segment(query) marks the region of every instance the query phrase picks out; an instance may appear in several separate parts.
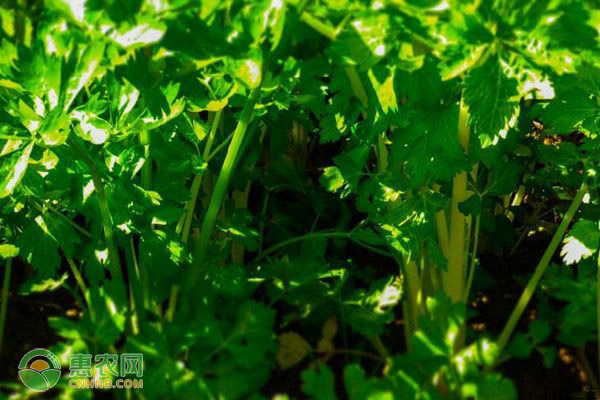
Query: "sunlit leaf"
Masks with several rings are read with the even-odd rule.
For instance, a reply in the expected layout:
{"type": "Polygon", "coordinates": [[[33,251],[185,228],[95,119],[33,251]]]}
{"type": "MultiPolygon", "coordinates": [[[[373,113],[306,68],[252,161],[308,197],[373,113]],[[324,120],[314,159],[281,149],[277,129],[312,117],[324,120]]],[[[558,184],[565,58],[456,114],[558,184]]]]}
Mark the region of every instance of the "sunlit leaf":
{"type": "Polygon", "coordinates": [[[8,155],[3,156],[0,160],[1,163],[0,168],[0,198],[2,198],[10,195],[21,181],[27,169],[29,159],[34,143],[32,142],[20,150],[8,155]]]}

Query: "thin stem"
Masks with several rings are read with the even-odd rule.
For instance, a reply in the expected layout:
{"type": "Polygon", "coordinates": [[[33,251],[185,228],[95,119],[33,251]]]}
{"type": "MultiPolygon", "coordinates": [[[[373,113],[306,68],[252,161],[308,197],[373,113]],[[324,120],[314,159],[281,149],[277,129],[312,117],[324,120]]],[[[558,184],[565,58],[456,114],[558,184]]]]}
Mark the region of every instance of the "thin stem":
{"type": "Polygon", "coordinates": [[[134,270],[134,276],[140,284],[142,293],[142,300],[144,309],[148,309],[150,304],[149,297],[149,277],[147,273],[142,271],[141,270],[136,253],[135,248],[134,242],[132,237],[130,241],[130,249],[134,270]]]}
{"type": "MultiPolygon", "coordinates": [[[[204,171],[202,171],[194,177],[191,190],[191,197],[186,206],[187,211],[182,233],[182,239],[183,243],[187,243],[188,241],[193,217],[200,187],[203,179],[204,171]]],[[[222,110],[216,112],[203,154],[204,159],[206,160],[213,144],[217,129],[221,120],[222,110]]]]}
{"type": "Polygon", "coordinates": [[[42,213],[46,212],[45,208],[53,213],[70,225],[79,232],[88,238],[92,238],[91,233],[84,228],[77,224],[73,221],[47,203],[44,203],[43,207],[35,201],[31,199],[31,204],[39,211],[42,213]]]}
{"type": "MultiPolygon", "coordinates": [[[[363,107],[366,108],[368,107],[368,97],[357,71],[354,66],[346,66],[345,69],[346,75],[348,76],[353,92],[360,102],[363,107]]],[[[362,111],[366,112],[365,110],[362,111]]]]}
{"type": "Polygon", "coordinates": [[[94,311],[89,297],[89,293],[86,285],[81,274],[78,269],[74,262],[71,258],[67,258],[67,262],[71,270],[79,288],[82,294],[87,306],[88,311],[90,315],[90,318],[93,322],[95,319],[94,311]]]}
{"type": "Polygon", "coordinates": [[[148,190],[151,188],[152,180],[152,161],[150,155],[150,136],[148,130],[142,130],[139,135],[141,144],[145,146],[146,158],[141,170],[141,179],[143,187],[148,190]]]}
{"type": "Polygon", "coordinates": [[[468,299],[472,285],[472,283],[476,266],[478,246],[480,226],[480,215],[477,215],[475,222],[474,239],[473,247],[472,251],[468,277],[465,291],[464,302],[467,303],[468,299]]]}
{"type": "MultiPolygon", "coordinates": [[[[83,295],[87,303],[87,287],[84,281],[82,276],[74,262],[71,258],[67,258],[67,262],[71,270],[79,288],[83,295]]],[[[88,305],[89,307],[89,303],[88,301],[88,305]]]]}
{"type": "Polygon", "coordinates": [[[217,217],[222,205],[236,161],[256,104],[260,93],[260,85],[251,92],[244,108],[230,144],[220,173],[205,216],[196,248],[193,265],[191,278],[188,283],[192,284],[195,283],[200,274],[200,270],[204,267],[204,262],[209,242],[217,217]]]}
{"type": "Polygon", "coordinates": [[[121,265],[117,246],[114,240],[114,235],[112,225],[112,219],[108,205],[103,181],[100,173],[95,163],[83,146],[82,147],[72,135],[69,139],[69,143],[72,148],[82,156],[83,160],[88,166],[96,192],[102,221],[110,259],[112,277],[122,280],[121,265]]]}
{"type": "Polygon", "coordinates": [[[207,155],[204,161],[207,162],[211,160],[230,142],[233,136],[234,135],[230,135],[220,143],[217,146],[211,153],[207,155]]]}
{"type": "Polygon", "coordinates": [[[260,254],[253,262],[257,262],[275,252],[279,250],[292,244],[300,242],[308,239],[325,238],[344,238],[349,239],[351,235],[347,232],[336,232],[315,232],[309,233],[304,235],[291,238],[281,242],[267,249],[260,254]]]}
{"type": "Polygon", "coordinates": [[[300,242],[308,239],[321,238],[342,238],[350,240],[356,244],[376,253],[388,257],[395,258],[392,254],[376,248],[360,241],[352,237],[352,232],[341,232],[336,231],[332,232],[313,232],[300,236],[295,237],[281,242],[267,249],[254,259],[253,262],[257,262],[277,251],[292,244],[300,242]]]}
{"type": "MultiPolygon", "coordinates": [[[[250,182],[248,182],[246,186],[244,191],[233,190],[231,197],[235,205],[236,209],[247,209],[248,205],[248,201],[250,189],[250,182]]],[[[243,264],[244,258],[244,247],[243,243],[233,241],[231,245],[231,259],[234,264],[243,264]]]]}
{"type": "Polygon", "coordinates": [[[9,258],[6,263],[2,287],[2,296],[1,294],[2,301],[0,311],[0,354],[1,354],[4,332],[6,321],[7,310],[8,302],[8,293],[10,284],[10,280],[12,265],[12,258],[9,258]]]}
{"type": "Polygon", "coordinates": [[[178,295],[180,290],[179,285],[174,285],[172,288],[169,299],[168,308],[167,307],[166,317],[165,317],[167,321],[171,321],[173,320],[176,308],[178,295]]]}
{"type": "Polygon", "coordinates": [[[136,259],[135,258],[135,251],[133,241],[133,237],[131,237],[129,245],[126,249],[126,258],[127,272],[129,279],[130,316],[131,328],[133,334],[136,335],[139,333],[139,314],[145,312],[144,302],[143,297],[145,290],[142,286],[142,281],[140,275],[139,267],[136,259]]]}
{"type": "MultiPolygon", "coordinates": [[[[152,186],[153,173],[152,160],[150,153],[151,149],[151,138],[148,130],[143,130],[139,132],[139,137],[140,143],[144,146],[145,160],[141,170],[141,182],[144,189],[151,190],[152,186]]],[[[149,273],[144,262],[136,260],[135,249],[132,248],[132,252],[134,264],[138,278],[141,275],[142,280],[138,280],[143,286],[143,295],[144,309],[150,306],[149,298],[149,273]]],[[[133,279],[130,279],[130,294],[133,290],[132,287],[133,279]]],[[[152,230],[152,223],[150,227],[152,230]]]]}
{"type": "Polygon", "coordinates": [[[265,226],[264,222],[266,215],[270,193],[268,190],[265,194],[261,212],[260,229],[260,234],[259,239],[260,237],[259,248],[259,255],[263,254],[264,236],[264,230],[265,226]]]}
{"type": "Polygon", "coordinates": [[[329,25],[322,22],[307,12],[302,12],[301,17],[300,17],[302,21],[321,34],[325,36],[331,40],[335,40],[338,33],[337,29],[329,25]]]}
{"type": "Polygon", "coordinates": [[[368,338],[371,343],[380,356],[385,360],[389,359],[390,357],[389,352],[378,335],[372,335],[374,336],[369,336],[368,338]]]}
{"type": "Polygon", "coordinates": [[[536,288],[539,281],[547,268],[552,257],[559,245],[568,227],[579,207],[588,189],[587,183],[583,183],[571,203],[555,233],[550,243],[536,267],[534,273],[521,295],[498,339],[497,343],[498,347],[498,355],[500,355],[505,347],[521,316],[525,310],[536,288]]]}

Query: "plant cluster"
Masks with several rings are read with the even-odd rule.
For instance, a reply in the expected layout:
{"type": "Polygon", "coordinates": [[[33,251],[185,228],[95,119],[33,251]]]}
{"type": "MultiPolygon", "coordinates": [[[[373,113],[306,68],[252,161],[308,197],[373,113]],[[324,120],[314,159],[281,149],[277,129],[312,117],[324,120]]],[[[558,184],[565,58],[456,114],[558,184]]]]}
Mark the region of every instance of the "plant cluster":
{"type": "MultiPolygon", "coordinates": [[[[595,0],[317,0],[7,0],[0,7],[0,258],[5,260],[0,327],[1,353],[12,338],[2,336],[13,296],[35,296],[42,292],[66,292],[77,306],[76,315],[51,315],[47,325],[62,339],[50,348],[66,365],[71,353],[144,353],[144,389],[111,393],[118,398],[245,399],[281,398],[348,399],[517,399],[517,388],[495,368],[508,358],[527,358],[536,350],[549,368],[555,363],[558,342],[577,348],[598,341],[600,318],[600,199],[597,180],[600,163],[600,13],[595,0]],[[478,311],[469,305],[490,278],[481,253],[508,260],[537,230],[548,239],[536,267],[512,277],[522,293],[507,316],[502,331],[475,332],[467,323],[478,311]],[[537,318],[522,319],[534,297],[537,318]],[[17,287],[10,274],[18,268],[26,278],[17,287]]],[[[53,392],[60,398],[94,398],[96,391],[71,389],[64,378],[53,392]]],[[[0,387],[24,397],[34,394],[14,381],[0,387]]]]}

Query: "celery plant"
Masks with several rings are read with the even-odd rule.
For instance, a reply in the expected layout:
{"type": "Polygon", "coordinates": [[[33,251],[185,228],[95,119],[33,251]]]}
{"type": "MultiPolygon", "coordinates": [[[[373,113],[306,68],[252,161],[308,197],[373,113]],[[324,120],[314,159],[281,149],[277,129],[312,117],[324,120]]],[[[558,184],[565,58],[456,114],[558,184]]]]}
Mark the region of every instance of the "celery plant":
{"type": "Polygon", "coordinates": [[[260,84],[250,93],[240,117],[227,152],[207,210],[202,224],[198,241],[195,248],[194,261],[192,265],[192,270],[190,284],[194,284],[200,276],[203,269],[210,238],[212,234],[214,226],[229,184],[230,179],[237,161],[237,157],[248,127],[250,123],[255,106],[260,94],[260,84]]]}

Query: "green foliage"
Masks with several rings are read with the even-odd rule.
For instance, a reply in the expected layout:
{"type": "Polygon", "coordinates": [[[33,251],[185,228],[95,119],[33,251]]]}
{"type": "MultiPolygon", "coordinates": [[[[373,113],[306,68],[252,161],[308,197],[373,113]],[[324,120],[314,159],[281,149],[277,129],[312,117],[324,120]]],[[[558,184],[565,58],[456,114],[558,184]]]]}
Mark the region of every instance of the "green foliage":
{"type": "MultiPolygon", "coordinates": [[[[278,398],[351,399],[517,399],[516,387],[493,368],[508,357],[527,358],[538,352],[549,367],[557,355],[552,335],[567,345],[580,346],[595,339],[600,207],[598,197],[600,105],[599,17],[593,1],[414,1],[142,0],[124,1],[5,1],[0,8],[0,256],[6,266],[3,308],[9,292],[21,296],[53,291],[72,300],[76,314],[49,317],[48,326],[61,339],[52,348],[63,358],[74,352],[143,352],[145,389],[118,398],[246,399],[278,398]],[[538,300],[540,317],[514,336],[505,350],[488,335],[469,331],[471,282],[487,265],[477,259],[482,251],[509,258],[531,231],[553,231],[577,187],[590,188],[563,241],[561,256],[568,268],[551,267],[538,300]],[[292,365],[276,365],[284,332],[291,332],[303,349],[292,365]],[[449,291],[448,276],[458,267],[463,292],[449,291]],[[10,267],[20,268],[18,284],[10,281],[10,267]],[[298,388],[281,388],[280,382],[296,379],[298,388]],[[549,299],[560,300],[565,307],[552,309],[549,299]]],[[[93,393],[73,390],[63,378],[57,387],[61,398],[92,398],[93,393]]]]}
{"type": "Polygon", "coordinates": [[[471,126],[475,133],[481,138],[484,144],[488,144],[500,135],[504,135],[518,111],[517,103],[515,99],[519,94],[517,89],[518,81],[506,73],[504,69],[503,60],[499,57],[490,56],[485,63],[470,72],[465,81],[465,101],[469,107],[471,119],[471,126]]]}

